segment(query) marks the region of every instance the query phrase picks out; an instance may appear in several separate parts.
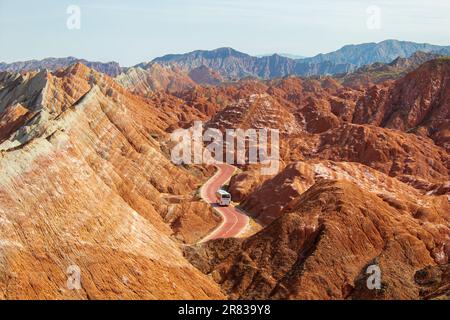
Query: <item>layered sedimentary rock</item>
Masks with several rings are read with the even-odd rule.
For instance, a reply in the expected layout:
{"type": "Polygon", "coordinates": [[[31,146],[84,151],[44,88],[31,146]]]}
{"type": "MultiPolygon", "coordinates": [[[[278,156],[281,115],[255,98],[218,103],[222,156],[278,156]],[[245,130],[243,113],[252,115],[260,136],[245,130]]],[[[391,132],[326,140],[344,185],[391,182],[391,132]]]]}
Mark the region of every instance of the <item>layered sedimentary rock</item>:
{"type": "MultiPolygon", "coordinates": [[[[439,196],[428,194],[396,179],[388,176],[379,171],[358,163],[350,162],[341,162],[317,160],[293,162],[272,178],[265,178],[265,182],[255,186],[244,184],[240,181],[253,181],[249,179],[244,180],[237,175],[230,183],[231,194],[238,193],[246,195],[240,206],[266,224],[281,216],[285,211],[294,206],[301,194],[302,194],[317,182],[324,180],[341,180],[350,181],[356,184],[365,192],[374,193],[393,206],[403,210],[410,211],[414,215],[427,214],[430,221],[434,221],[434,209],[438,208],[442,214],[449,209],[446,195],[439,196]]],[[[259,170],[255,170],[240,174],[245,176],[260,177],[259,170]]]]}
{"type": "MultiPolygon", "coordinates": [[[[429,61],[403,78],[360,90],[344,87],[332,79],[307,80],[292,78],[269,81],[254,86],[250,81],[235,87],[234,97],[247,102],[253,94],[277,101],[284,109],[277,112],[282,123],[294,123],[295,131],[285,131],[280,146],[282,164],[280,172],[273,176],[262,176],[259,166],[241,166],[241,172],[232,178],[228,189],[243,209],[264,227],[260,232],[245,239],[223,239],[185,248],[185,254],[193,264],[216,280],[231,298],[256,299],[428,299],[448,297],[447,265],[450,254],[449,154],[445,142],[445,125],[448,121],[447,84],[447,59],[429,61]],[[371,267],[381,271],[381,286],[375,290],[367,285],[371,267]]],[[[213,117],[209,124],[220,129],[250,127],[256,123],[261,127],[271,127],[271,116],[262,102],[256,105],[231,103],[213,117]],[[254,121],[260,111],[262,116],[254,121]]]]}
{"type": "Polygon", "coordinates": [[[1,89],[1,112],[14,120],[19,129],[2,126],[0,195],[1,229],[1,259],[0,298],[82,298],[91,299],[128,298],[223,298],[220,289],[184,259],[177,243],[170,235],[182,232],[186,241],[193,241],[205,235],[217,222],[210,212],[195,204],[190,205],[191,194],[204,178],[204,172],[174,166],[164,151],[166,123],[158,116],[158,110],[152,103],[128,92],[107,76],[95,72],[81,64],[54,73],[44,72],[21,79],[19,84],[1,89]],[[163,218],[174,210],[183,210],[183,215],[198,216],[212,222],[208,225],[198,226],[193,234],[184,224],[172,230],[163,218]],[[167,193],[185,198],[182,204],[174,204],[166,198],[167,193]],[[79,273],[80,287],[69,286],[67,282],[79,273]],[[26,118],[28,113],[34,114],[31,119],[26,118]]]}
{"type": "Polygon", "coordinates": [[[370,123],[376,125],[414,133],[421,136],[427,136],[431,138],[440,146],[449,151],[450,89],[449,83],[450,75],[450,58],[440,58],[428,62],[394,83],[372,88],[366,97],[358,102],[358,106],[355,111],[353,122],[358,123],[370,123]]]}
{"type": "Polygon", "coordinates": [[[176,92],[181,91],[195,87],[196,83],[186,74],[179,69],[173,66],[164,66],[157,64],[151,64],[144,69],[139,67],[130,68],[124,73],[117,76],[116,81],[123,86],[133,92],[142,95],[148,95],[156,91],[163,91],[176,92]]]}
{"type": "Polygon", "coordinates": [[[186,249],[186,256],[202,271],[213,276],[232,298],[257,299],[419,299],[420,291],[413,279],[416,271],[430,265],[445,264],[448,260],[449,253],[448,203],[445,211],[435,211],[436,219],[434,224],[419,216],[414,216],[403,208],[398,208],[371,192],[367,192],[351,182],[343,180],[318,181],[299,197],[296,202],[278,218],[260,232],[246,239],[215,240],[186,249]],[[381,270],[381,285],[379,289],[371,290],[366,284],[368,277],[367,268],[373,264],[381,270]]]}
{"type": "MultiPolygon", "coordinates": [[[[293,77],[263,81],[252,79],[223,83],[223,77],[201,63],[205,59],[202,52],[187,57],[170,57],[187,64],[155,63],[134,68],[114,79],[79,64],[53,72],[0,73],[0,271],[0,298],[204,298],[228,298],[271,299],[427,299],[447,297],[450,236],[448,121],[448,59],[431,60],[403,77],[372,85],[368,83],[355,88],[329,76],[304,79],[293,77]],[[170,160],[169,134],[179,128],[190,128],[196,120],[205,122],[205,128],[232,129],[280,129],[280,172],[263,177],[260,165],[241,165],[227,187],[236,202],[260,224],[261,231],[247,238],[215,240],[195,245],[221,222],[195,192],[213,172],[212,167],[191,165],[175,166],[170,160]],[[372,291],[366,284],[370,265],[381,269],[381,288],[372,291]],[[67,283],[74,271],[82,273],[80,290],[71,290],[67,283]]],[[[213,70],[225,55],[230,74],[238,76],[253,65],[251,57],[235,61],[239,53],[224,49],[208,58],[213,70]]],[[[269,61],[285,62],[272,56],[260,71],[265,76],[280,68],[269,61]]],[[[408,61],[397,59],[398,68],[408,69],[408,61]]]]}
{"type": "Polygon", "coordinates": [[[216,114],[212,120],[206,126],[223,130],[228,128],[241,129],[277,129],[283,134],[291,134],[299,131],[297,122],[294,116],[284,107],[269,95],[265,94],[252,94],[246,99],[240,99],[235,103],[229,105],[216,114]]]}

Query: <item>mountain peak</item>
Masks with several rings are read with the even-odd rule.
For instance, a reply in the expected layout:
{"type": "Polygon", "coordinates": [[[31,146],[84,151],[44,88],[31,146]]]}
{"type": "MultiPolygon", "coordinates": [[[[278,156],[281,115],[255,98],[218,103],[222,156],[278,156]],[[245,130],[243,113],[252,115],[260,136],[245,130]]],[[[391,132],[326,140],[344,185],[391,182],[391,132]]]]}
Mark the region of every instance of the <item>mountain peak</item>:
{"type": "Polygon", "coordinates": [[[82,77],[92,72],[92,71],[90,68],[80,61],[75,62],[75,63],[64,69],[63,73],[66,75],[72,74],[73,75],[77,75],[81,77],[82,77]]]}
{"type": "Polygon", "coordinates": [[[216,52],[231,53],[229,54],[238,53],[242,53],[230,47],[219,47],[221,48],[217,48],[213,50],[210,51],[216,52]]]}
{"type": "Polygon", "coordinates": [[[248,54],[238,51],[230,47],[221,47],[208,51],[196,51],[195,53],[199,54],[206,57],[211,57],[211,56],[227,58],[228,57],[250,57],[248,54]]]}

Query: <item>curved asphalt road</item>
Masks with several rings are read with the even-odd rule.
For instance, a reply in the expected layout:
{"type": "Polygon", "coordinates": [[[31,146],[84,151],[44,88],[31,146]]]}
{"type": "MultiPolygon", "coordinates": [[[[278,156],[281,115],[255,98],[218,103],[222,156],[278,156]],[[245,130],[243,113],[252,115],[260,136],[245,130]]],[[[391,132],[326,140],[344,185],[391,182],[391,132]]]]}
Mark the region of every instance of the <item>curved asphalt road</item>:
{"type": "Polygon", "coordinates": [[[214,176],[203,185],[200,192],[201,197],[208,203],[212,205],[213,209],[221,215],[223,220],[220,226],[200,241],[203,242],[214,239],[236,237],[246,228],[249,220],[248,216],[240,212],[239,210],[232,206],[226,207],[222,207],[218,206],[215,194],[223,185],[227,183],[235,171],[235,167],[227,164],[218,164],[216,166],[218,170],[214,176]]]}

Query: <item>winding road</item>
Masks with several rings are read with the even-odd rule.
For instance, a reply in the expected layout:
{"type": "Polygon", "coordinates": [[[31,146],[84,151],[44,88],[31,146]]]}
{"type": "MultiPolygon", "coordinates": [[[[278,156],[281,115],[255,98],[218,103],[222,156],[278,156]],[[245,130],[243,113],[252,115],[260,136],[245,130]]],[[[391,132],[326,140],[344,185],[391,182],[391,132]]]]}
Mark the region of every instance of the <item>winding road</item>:
{"type": "Polygon", "coordinates": [[[235,171],[235,167],[227,164],[218,164],[216,166],[218,170],[215,175],[202,186],[200,194],[204,201],[210,204],[216,212],[218,212],[222,217],[222,224],[199,242],[201,242],[221,238],[229,238],[238,236],[247,226],[249,221],[248,216],[242,213],[233,206],[221,207],[217,204],[216,193],[223,185],[227,183],[235,171]]]}

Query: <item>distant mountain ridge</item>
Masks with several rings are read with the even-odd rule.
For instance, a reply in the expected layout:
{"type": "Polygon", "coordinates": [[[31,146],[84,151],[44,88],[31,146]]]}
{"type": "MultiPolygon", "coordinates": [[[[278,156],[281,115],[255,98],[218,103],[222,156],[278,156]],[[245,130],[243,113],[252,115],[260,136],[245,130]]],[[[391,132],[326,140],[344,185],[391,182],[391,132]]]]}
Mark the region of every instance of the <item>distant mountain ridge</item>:
{"type": "Polygon", "coordinates": [[[264,57],[271,56],[275,54],[280,56],[296,60],[297,59],[303,59],[307,58],[307,56],[299,55],[295,54],[283,53],[274,52],[276,53],[264,54],[259,54],[255,56],[259,58],[264,57]]]}
{"type": "Polygon", "coordinates": [[[170,65],[175,64],[185,72],[189,72],[198,67],[205,66],[212,69],[217,72],[223,77],[232,80],[240,79],[246,77],[257,77],[266,79],[283,76],[294,72],[295,60],[277,55],[258,58],[235,50],[231,48],[220,48],[211,51],[199,50],[184,54],[174,54],[168,55],[154,59],[152,62],[164,65],[170,65]]]}
{"type": "Polygon", "coordinates": [[[267,79],[292,75],[308,76],[317,75],[329,75],[352,72],[363,66],[377,62],[388,63],[399,57],[407,58],[418,51],[427,53],[434,52],[441,54],[450,54],[450,46],[442,46],[394,40],[387,40],[377,43],[367,43],[355,45],[347,45],[336,51],[325,54],[320,54],[313,57],[301,59],[293,59],[276,54],[270,56],[254,57],[230,48],[221,48],[209,51],[199,50],[183,54],[171,54],[157,58],[151,61],[166,65],[175,64],[188,73],[193,69],[204,65],[216,71],[223,77],[229,79],[248,77],[255,77],[267,79]]]}
{"type": "MultiPolygon", "coordinates": [[[[418,43],[394,40],[386,40],[378,43],[368,43],[353,45],[347,45],[336,51],[307,58],[293,59],[281,54],[275,54],[268,56],[252,56],[228,47],[211,50],[198,50],[183,54],[171,54],[156,58],[149,62],[144,62],[134,66],[144,69],[152,68],[155,63],[168,67],[173,67],[187,74],[201,67],[205,67],[218,74],[214,77],[226,80],[237,80],[248,77],[254,77],[262,79],[270,79],[293,75],[306,76],[342,74],[357,71],[360,67],[376,63],[389,63],[398,58],[408,58],[416,52],[433,53],[441,55],[450,55],[450,46],[441,46],[424,43],[418,43]]],[[[41,60],[33,60],[10,63],[0,63],[0,71],[19,72],[47,69],[53,71],[60,68],[64,68],[79,62],[95,70],[114,77],[126,72],[131,68],[122,67],[116,62],[94,62],[73,57],[65,58],[48,58],[41,60]]]]}
{"type": "Polygon", "coordinates": [[[123,69],[118,62],[94,62],[83,59],[72,57],[67,57],[65,58],[46,58],[42,60],[31,60],[18,62],[8,63],[0,63],[0,72],[4,71],[13,72],[20,72],[37,71],[45,69],[52,71],[62,68],[66,68],[71,65],[78,63],[81,63],[95,70],[106,74],[110,76],[115,77],[124,71],[124,67],[123,69]]]}
{"type": "Polygon", "coordinates": [[[436,52],[441,50],[450,52],[450,46],[445,46],[433,45],[425,43],[416,43],[407,41],[391,40],[387,40],[377,43],[367,43],[355,45],[347,45],[336,51],[325,54],[320,54],[310,58],[303,59],[303,61],[318,63],[330,61],[336,64],[351,64],[357,66],[361,66],[377,62],[388,63],[399,57],[408,57],[418,51],[425,52],[436,52]]]}

